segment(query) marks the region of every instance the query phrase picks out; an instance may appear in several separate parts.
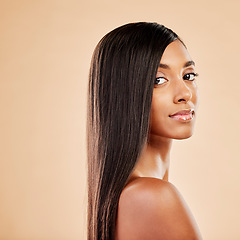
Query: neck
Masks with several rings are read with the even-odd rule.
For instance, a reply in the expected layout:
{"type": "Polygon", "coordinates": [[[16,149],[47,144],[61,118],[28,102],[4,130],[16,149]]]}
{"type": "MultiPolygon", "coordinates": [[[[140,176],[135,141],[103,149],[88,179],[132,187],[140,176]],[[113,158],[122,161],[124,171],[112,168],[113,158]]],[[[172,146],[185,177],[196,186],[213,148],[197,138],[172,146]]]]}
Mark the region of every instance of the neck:
{"type": "Polygon", "coordinates": [[[172,141],[172,139],[168,138],[160,137],[156,135],[151,134],[149,137],[149,141],[146,143],[133,173],[134,176],[143,177],[152,177],[162,179],[166,181],[168,181],[168,177],[170,161],[170,153],[172,141]]]}

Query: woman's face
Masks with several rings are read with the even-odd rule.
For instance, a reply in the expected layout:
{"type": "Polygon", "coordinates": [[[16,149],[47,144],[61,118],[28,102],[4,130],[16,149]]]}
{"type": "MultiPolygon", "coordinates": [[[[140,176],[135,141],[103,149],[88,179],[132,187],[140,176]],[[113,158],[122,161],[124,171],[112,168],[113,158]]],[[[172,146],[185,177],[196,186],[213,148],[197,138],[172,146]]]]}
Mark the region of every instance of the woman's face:
{"type": "Polygon", "coordinates": [[[175,40],[166,47],[160,62],[156,77],[155,86],[154,85],[150,122],[150,135],[156,135],[162,137],[176,139],[184,139],[189,138],[192,134],[196,116],[196,112],[198,105],[198,90],[195,78],[196,73],[194,63],[185,47],[179,40],[175,40]],[[192,110],[194,111],[193,115],[185,113],[184,115],[180,114],[174,116],[170,116],[181,110],[192,110]]]}

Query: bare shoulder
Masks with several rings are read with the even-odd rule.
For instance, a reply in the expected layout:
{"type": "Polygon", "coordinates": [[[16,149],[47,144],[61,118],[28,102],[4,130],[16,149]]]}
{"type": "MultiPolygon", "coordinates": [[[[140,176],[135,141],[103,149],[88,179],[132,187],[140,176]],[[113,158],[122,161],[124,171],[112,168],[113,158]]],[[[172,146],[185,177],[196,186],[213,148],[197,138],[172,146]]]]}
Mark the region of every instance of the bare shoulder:
{"type": "Polygon", "coordinates": [[[174,185],[169,182],[160,179],[140,177],[132,181],[126,186],[122,192],[119,200],[118,211],[116,226],[116,239],[119,240],[144,240],[149,239],[153,240],[157,239],[186,240],[198,240],[202,239],[195,221],[183,198],[174,185]]]}

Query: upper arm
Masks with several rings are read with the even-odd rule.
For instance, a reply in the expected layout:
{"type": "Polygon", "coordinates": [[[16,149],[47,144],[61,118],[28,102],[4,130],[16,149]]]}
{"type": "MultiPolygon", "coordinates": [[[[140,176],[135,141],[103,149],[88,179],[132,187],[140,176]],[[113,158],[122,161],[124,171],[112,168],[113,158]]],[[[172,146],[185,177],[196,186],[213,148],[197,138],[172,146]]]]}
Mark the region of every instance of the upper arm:
{"type": "Polygon", "coordinates": [[[145,240],[149,239],[153,240],[158,239],[168,240],[166,239],[177,240],[199,240],[201,237],[198,231],[197,226],[186,204],[178,191],[171,183],[157,179],[146,178],[137,180],[122,192],[119,202],[116,228],[118,240],[145,240]]]}

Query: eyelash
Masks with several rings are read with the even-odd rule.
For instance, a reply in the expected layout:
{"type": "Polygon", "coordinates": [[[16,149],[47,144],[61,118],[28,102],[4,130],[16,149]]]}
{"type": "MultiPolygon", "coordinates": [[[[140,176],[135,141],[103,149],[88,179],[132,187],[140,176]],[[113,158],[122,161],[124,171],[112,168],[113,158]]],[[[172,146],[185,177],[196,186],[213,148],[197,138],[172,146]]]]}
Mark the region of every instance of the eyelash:
{"type": "MultiPolygon", "coordinates": [[[[185,80],[194,81],[197,76],[199,76],[199,74],[197,73],[187,73],[189,74],[185,74],[183,77],[184,81],[185,80]],[[193,75],[194,78],[192,80],[186,79],[184,79],[184,77],[188,76],[186,75],[193,75]]],[[[166,79],[163,77],[159,77],[155,79],[155,84],[157,85],[161,85],[163,84],[158,84],[158,82],[157,81],[162,78],[166,79]]]]}

